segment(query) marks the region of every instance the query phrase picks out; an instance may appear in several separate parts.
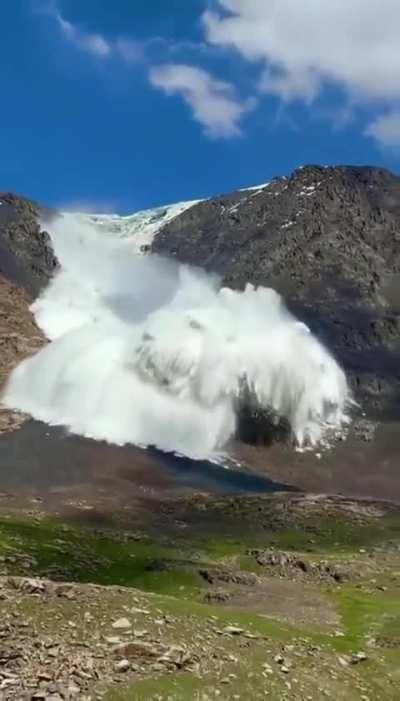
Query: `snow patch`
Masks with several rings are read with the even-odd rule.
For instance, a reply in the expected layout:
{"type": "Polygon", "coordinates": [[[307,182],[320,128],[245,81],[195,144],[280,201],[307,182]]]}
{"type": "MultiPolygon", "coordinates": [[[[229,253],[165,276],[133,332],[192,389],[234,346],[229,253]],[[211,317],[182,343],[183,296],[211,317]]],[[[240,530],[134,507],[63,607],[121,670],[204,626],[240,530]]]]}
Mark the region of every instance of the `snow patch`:
{"type": "Polygon", "coordinates": [[[267,182],[262,184],[254,186],[243,188],[240,189],[239,192],[252,191],[256,191],[264,189],[270,186],[272,184],[269,182],[267,182]]]}

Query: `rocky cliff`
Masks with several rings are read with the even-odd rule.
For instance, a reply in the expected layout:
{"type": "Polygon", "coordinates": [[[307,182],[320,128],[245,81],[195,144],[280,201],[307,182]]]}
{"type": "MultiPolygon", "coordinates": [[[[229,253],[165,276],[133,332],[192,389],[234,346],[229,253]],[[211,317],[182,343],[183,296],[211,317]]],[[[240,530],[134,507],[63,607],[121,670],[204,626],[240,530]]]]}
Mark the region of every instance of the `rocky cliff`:
{"type": "Polygon", "coordinates": [[[398,412],[400,403],[400,357],[398,344],[400,325],[400,178],[383,169],[370,167],[330,167],[308,166],[297,170],[289,177],[280,178],[259,189],[253,189],[211,199],[195,205],[164,227],[153,240],[152,251],[220,272],[229,286],[242,287],[246,281],[275,287],[285,296],[290,308],[306,322],[334,351],[347,370],[357,396],[371,411],[398,412]]]}
{"type": "Polygon", "coordinates": [[[44,216],[50,217],[52,212],[26,199],[11,193],[0,193],[0,274],[12,282],[25,289],[32,296],[36,296],[47,283],[56,265],[48,234],[40,229],[39,219],[44,216]]]}

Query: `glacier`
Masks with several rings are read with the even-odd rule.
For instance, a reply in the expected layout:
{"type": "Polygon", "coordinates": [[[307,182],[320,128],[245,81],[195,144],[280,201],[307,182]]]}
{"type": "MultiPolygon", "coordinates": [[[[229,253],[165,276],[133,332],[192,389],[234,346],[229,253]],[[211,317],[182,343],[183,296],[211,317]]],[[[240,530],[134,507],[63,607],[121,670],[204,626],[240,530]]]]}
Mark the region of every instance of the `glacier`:
{"type": "Polygon", "coordinates": [[[100,234],[104,233],[109,236],[130,240],[133,248],[139,254],[144,247],[150,246],[155,236],[160,229],[185,211],[200,202],[202,200],[193,200],[139,211],[130,215],[122,216],[115,214],[98,214],[79,212],[63,212],[62,215],[67,219],[72,216],[77,223],[81,222],[83,227],[88,226],[93,228],[100,234]]]}

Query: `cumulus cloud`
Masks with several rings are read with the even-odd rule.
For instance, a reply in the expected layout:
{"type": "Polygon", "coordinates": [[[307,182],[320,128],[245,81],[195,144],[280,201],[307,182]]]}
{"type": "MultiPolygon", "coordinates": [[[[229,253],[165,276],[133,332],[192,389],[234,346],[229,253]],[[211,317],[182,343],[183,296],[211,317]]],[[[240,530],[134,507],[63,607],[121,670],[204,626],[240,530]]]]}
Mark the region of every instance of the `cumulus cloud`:
{"type": "Polygon", "coordinates": [[[400,21],[400,3],[396,0],[327,0],[214,0],[214,7],[204,12],[202,18],[205,38],[210,46],[234,51],[243,59],[259,68],[258,91],[273,96],[287,103],[298,99],[310,104],[323,93],[324,87],[331,86],[341,89],[347,118],[356,108],[364,110],[372,109],[378,116],[364,131],[364,135],[374,138],[381,146],[392,147],[400,145],[400,80],[400,53],[398,39],[398,28],[400,21]]]}
{"type": "Polygon", "coordinates": [[[365,135],[372,137],[383,147],[400,147],[400,109],[397,109],[380,116],[368,126],[365,131],[365,135]]]}
{"type": "Polygon", "coordinates": [[[217,79],[205,70],[197,67],[183,64],[167,64],[151,68],[149,78],[152,85],[170,96],[180,95],[192,111],[193,118],[203,126],[206,134],[212,138],[228,138],[241,135],[240,123],[245,114],[253,107],[252,101],[241,101],[231,84],[217,79]]]}
{"type": "Polygon", "coordinates": [[[259,62],[266,72],[261,82],[262,88],[284,98],[303,98],[308,100],[317,94],[321,86],[327,81],[338,83],[358,98],[392,100],[400,97],[400,55],[398,39],[398,29],[400,22],[400,3],[396,0],[333,0],[305,0],[301,2],[292,0],[217,0],[219,11],[206,11],[203,15],[203,24],[208,42],[214,45],[235,48],[246,60],[259,62]]]}
{"type": "Polygon", "coordinates": [[[110,55],[112,51],[112,45],[103,35],[96,33],[86,33],[79,30],[76,26],[66,19],[57,11],[54,16],[65,38],[81,49],[97,57],[106,57],[110,55]]]}

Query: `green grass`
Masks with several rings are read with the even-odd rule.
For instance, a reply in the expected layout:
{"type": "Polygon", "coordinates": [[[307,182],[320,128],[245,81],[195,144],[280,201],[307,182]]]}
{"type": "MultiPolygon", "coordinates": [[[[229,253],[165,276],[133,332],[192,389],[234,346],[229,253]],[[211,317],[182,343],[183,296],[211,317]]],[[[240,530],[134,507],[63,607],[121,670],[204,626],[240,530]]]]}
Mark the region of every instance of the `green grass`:
{"type": "Polygon", "coordinates": [[[174,701],[187,701],[191,699],[195,701],[197,693],[197,699],[204,692],[204,685],[202,680],[197,679],[194,675],[182,673],[176,677],[171,677],[171,675],[164,675],[157,679],[152,679],[142,680],[128,686],[113,690],[108,693],[105,698],[106,701],[144,701],[161,696],[166,699],[169,697],[174,699],[174,701]]]}
{"type": "MultiPolygon", "coordinates": [[[[45,576],[49,574],[72,581],[108,585],[112,584],[140,588],[146,590],[173,594],[177,594],[183,587],[189,591],[194,591],[200,582],[192,573],[184,569],[190,559],[189,554],[177,548],[160,546],[147,540],[122,542],[104,537],[95,537],[87,530],[62,528],[54,521],[46,521],[38,524],[4,520],[0,522],[0,556],[25,553],[35,558],[36,564],[34,568],[35,574],[45,576]]],[[[16,574],[20,573],[21,566],[18,561],[7,566],[16,574]]]]}
{"type": "Polygon", "coordinates": [[[365,642],[368,636],[376,637],[378,634],[395,637],[400,634],[400,599],[398,591],[388,592],[376,592],[369,594],[349,586],[331,596],[341,617],[346,633],[344,641],[347,647],[356,649],[365,642]]]}

